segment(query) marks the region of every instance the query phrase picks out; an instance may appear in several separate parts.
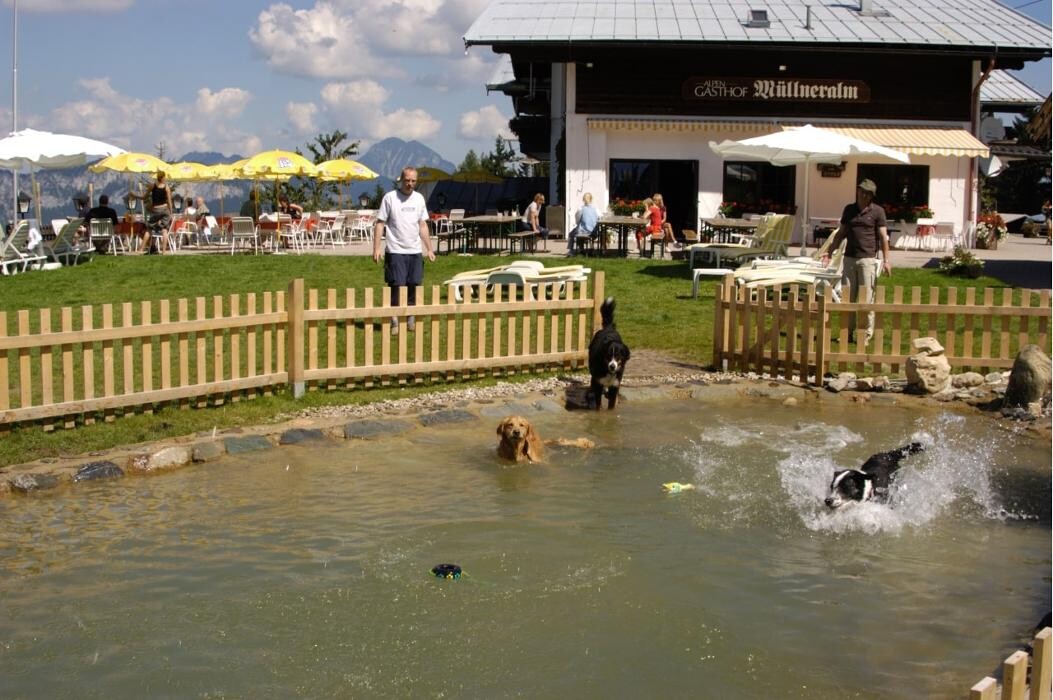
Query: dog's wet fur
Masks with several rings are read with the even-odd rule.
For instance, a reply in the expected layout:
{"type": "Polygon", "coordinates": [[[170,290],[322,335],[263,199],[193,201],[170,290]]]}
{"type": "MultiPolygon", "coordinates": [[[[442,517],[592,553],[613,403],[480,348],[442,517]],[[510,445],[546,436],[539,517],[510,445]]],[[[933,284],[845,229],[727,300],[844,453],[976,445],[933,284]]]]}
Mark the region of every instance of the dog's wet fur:
{"type": "Polygon", "coordinates": [[[834,510],[850,503],[874,500],[881,502],[887,501],[889,488],[903,458],[924,449],[921,443],[913,442],[905,446],[889,451],[876,454],[867,459],[859,469],[836,470],[829,487],[829,492],[823,503],[828,507],[834,510]]]}
{"type": "Polygon", "coordinates": [[[630,358],[630,351],[615,328],[614,319],[615,302],[613,297],[608,297],[601,306],[602,327],[592,338],[589,348],[589,367],[591,382],[588,397],[589,406],[600,410],[603,397],[606,396],[608,409],[613,409],[616,405],[620,386],[627,362],[630,358]]]}

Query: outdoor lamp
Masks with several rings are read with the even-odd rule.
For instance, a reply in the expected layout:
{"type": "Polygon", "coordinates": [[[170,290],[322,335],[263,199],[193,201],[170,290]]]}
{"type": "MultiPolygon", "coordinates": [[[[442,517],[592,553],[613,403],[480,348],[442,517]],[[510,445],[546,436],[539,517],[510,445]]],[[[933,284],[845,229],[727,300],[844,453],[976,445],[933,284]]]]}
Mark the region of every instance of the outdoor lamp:
{"type": "Polygon", "coordinates": [[[172,200],[174,211],[177,213],[181,211],[184,203],[184,199],[182,195],[178,194],[173,196],[172,200]]]}
{"type": "Polygon", "coordinates": [[[359,203],[361,208],[367,208],[370,202],[370,198],[368,194],[362,193],[359,198],[359,203]]]}
{"type": "Polygon", "coordinates": [[[132,193],[127,193],[123,199],[123,201],[127,209],[131,210],[136,207],[137,199],[132,193]]]}
{"type": "Polygon", "coordinates": [[[438,205],[439,210],[444,210],[446,206],[447,200],[447,196],[443,193],[439,193],[436,197],[436,201],[438,205]]]}
{"type": "Polygon", "coordinates": [[[86,211],[88,207],[88,196],[83,193],[78,193],[73,196],[73,203],[76,211],[79,213],[86,211]]]}
{"type": "Polygon", "coordinates": [[[19,192],[17,198],[18,210],[20,217],[24,218],[28,211],[32,200],[31,200],[30,196],[23,192],[19,192]]]}

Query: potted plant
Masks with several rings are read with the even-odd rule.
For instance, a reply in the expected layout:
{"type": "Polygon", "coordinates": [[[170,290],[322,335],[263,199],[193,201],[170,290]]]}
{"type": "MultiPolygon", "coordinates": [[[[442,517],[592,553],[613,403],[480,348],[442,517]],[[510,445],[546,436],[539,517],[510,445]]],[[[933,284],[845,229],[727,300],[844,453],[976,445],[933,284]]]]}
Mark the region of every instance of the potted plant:
{"type": "Polygon", "coordinates": [[[955,246],[952,255],[941,258],[938,265],[941,272],[949,275],[976,279],[982,274],[984,263],[963,246],[955,246]]]}
{"type": "Polygon", "coordinates": [[[732,201],[722,201],[718,207],[718,215],[723,218],[736,218],[740,217],[743,211],[742,205],[740,203],[732,201]]]}
{"type": "Polygon", "coordinates": [[[643,213],[644,208],[641,200],[628,200],[621,198],[616,198],[611,202],[609,207],[612,214],[623,216],[630,216],[634,213],[643,213]]]}
{"type": "Polygon", "coordinates": [[[1008,234],[1008,229],[1003,219],[996,213],[984,213],[977,219],[975,238],[977,248],[993,250],[997,249],[998,241],[1003,240],[1008,234]]]}

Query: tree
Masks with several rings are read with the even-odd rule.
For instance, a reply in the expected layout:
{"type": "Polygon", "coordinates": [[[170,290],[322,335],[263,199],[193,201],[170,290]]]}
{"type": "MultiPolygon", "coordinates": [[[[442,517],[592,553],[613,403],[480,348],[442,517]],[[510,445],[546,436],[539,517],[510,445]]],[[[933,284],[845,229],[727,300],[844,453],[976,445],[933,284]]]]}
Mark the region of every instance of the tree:
{"type": "Polygon", "coordinates": [[[465,155],[464,159],[457,168],[456,172],[467,172],[476,171],[482,168],[478,155],[471,148],[465,155]]]}
{"type": "MultiPolygon", "coordinates": [[[[302,205],[306,211],[326,210],[335,208],[339,197],[339,183],[324,182],[316,178],[294,178],[285,187],[290,199],[302,205]]],[[[317,164],[330,160],[348,158],[358,153],[359,141],[344,144],[349,135],[339,130],[335,130],[329,133],[321,133],[305,144],[313,163],[317,164]]],[[[296,153],[306,155],[301,149],[297,148],[296,153]]]]}
{"type": "Polygon", "coordinates": [[[500,177],[509,177],[515,175],[515,170],[510,164],[515,160],[516,156],[515,152],[507,143],[504,139],[499,136],[495,138],[495,144],[493,152],[486,153],[481,157],[480,164],[481,168],[486,171],[500,177]]]}

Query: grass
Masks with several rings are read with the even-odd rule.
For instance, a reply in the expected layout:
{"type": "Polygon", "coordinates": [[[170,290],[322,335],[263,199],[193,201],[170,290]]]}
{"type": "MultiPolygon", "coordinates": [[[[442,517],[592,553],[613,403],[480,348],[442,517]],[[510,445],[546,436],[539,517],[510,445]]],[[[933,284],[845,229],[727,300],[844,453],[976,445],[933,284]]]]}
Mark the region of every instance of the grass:
{"type": "MultiPolygon", "coordinates": [[[[60,307],[111,303],[284,290],[292,278],[303,277],[307,288],[375,287],[378,296],[383,278],[382,268],[366,256],[213,256],[97,258],[89,264],[48,272],[0,278],[0,311],[8,312],[8,334],[15,334],[15,310],[50,307],[56,319],[60,307]]],[[[47,457],[77,454],[121,445],[222,428],[267,423],[279,415],[307,407],[366,403],[462,386],[458,383],[433,385],[311,392],[298,401],[286,392],[205,409],[185,410],[169,406],[149,415],[130,413],[111,422],[48,433],[33,424],[14,430],[0,439],[0,464],[17,463],[47,457]]],[[[606,271],[606,293],[618,299],[617,321],[620,330],[633,347],[655,350],[686,361],[708,365],[712,351],[714,281],[704,281],[699,299],[690,298],[690,279],[683,261],[577,259],[593,269],[606,271]]],[[[896,285],[911,286],[929,287],[1005,286],[996,279],[963,280],[922,269],[897,269],[893,280],[896,285]]],[[[425,285],[438,284],[460,271],[508,263],[508,258],[446,256],[425,265],[425,285]]],[[[563,264],[562,260],[546,259],[548,266],[563,264]]],[[[471,384],[494,383],[494,379],[479,379],[471,384]]]]}

